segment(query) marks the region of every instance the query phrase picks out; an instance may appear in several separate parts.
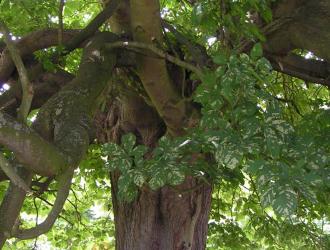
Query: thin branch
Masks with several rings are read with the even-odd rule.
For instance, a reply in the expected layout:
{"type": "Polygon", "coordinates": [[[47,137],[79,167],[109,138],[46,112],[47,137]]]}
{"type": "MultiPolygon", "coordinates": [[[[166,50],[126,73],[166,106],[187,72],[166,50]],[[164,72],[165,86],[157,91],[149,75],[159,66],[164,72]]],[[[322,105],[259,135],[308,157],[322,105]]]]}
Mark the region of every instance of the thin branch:
{"type": "MultiPolygon", "coordinates": [[[[45,199],[40,196],[38,196],[34,197],[39,199],[48,205],[48,206],[52,207],[55,205],[49,202],[49,201],[45,199]]],[[[66,221],[66,222],[72,226],[73,226],[73,223],[63,216],[59,215],[58,218],[60,218],[66,221]]],[[[63,214],[64,213],[66,212],[64,208],[62,210],[63,214]]]]}
{"type": "Polygon", "coordinates": [[[33,87],[31,83],[30,82],[27,71],[25,67],[22,59],[20,55],[20,53],[13,42],[12,42],[9,31],[5,23],[1,20],[0,21],[0,29],[2,30],[6,44],[12,58],[12,59],[16,66],[18,72],[22,87],[22,99],[21,104],[19,108],[18,114],[19,120],[25,123],[26,123],[26,119],[30,110],[33,97],[33,87]]]}
{"type": "Polygon", "coordinates": [[[273,96],[275,99],[281,102],[283,102],[291,104],[292,106],[298,114],[302,117],[304,117],[302,113],[300,111],[298,107],[294,101],[289,99],[280,98],[275,96],[273,96]]]}
{"type": "Polygon", "coordinates": [[[56,177],[49,177],[45,180],[47,181],[42,182],[36,181],[32,181],[32,186],[38,186],[39,188],[40,189],[36,190],[36,194],[39,195],[43,194],[48,188],[51,183],[54,179],[56,177]]]}
{"type": "Polygon", "coordinates": [[[95,33],[101,25],[113,15],[119,5],[120,1],[122,0],[111,0],[109,5],[92,20],[85,28],[68,43],[65,49],[67,54],[68,53],[70,52],[74,49],[82,42],[84,41],[95,33]]]}
{"type": "MultiPolygon", "coordinates": [[[[16,225],[20,211],[27,193],[12,182],[10,184],[0,206],[0,250],[3,246],[13,230],[13,227],[17,228],[16,225]]],[[[17,163],[17,173],[29,186],[32,178],[32,174],[24,168],[17,163]]]]}
{"type": "Polygon", "coordinates": [[[201,69],[178,58],[170,55],[166,53],[162,50],[151,44],[147,44],[139,42],[127,41],[123,42],[121,41],[117,41],[119,42],[109,43],[111,44],[106,44],[106,48],[109,49],[118,48],[137,49],[141,49],[149,51],[163,59],[164,59],[183,68],[185,68],[195,73],[200,78],[202,78],[202,74],[201,69]]]}
{"type": "Polygon", "coordinates": [[[76,217],[78,221],[81,225],[86,226],[82,221],[82,217],[79,211],[78,212],[78,208],[77,204],[75,204],[71,201],[69,200],[71,199],[67,199],[67,201],[71,204],[75,211],[76,217]]]}
{"type": "MultiPolygon", "coordinates": [[[[23,59],[27,56],[33,54],[35,51],[54,46],[58,45],[58,29],[43,29],[45,30],[40,30],[32,32],[25,36],[16,43],[16,47],[19,49],[20,55],[23,59]]],[[[2,52],[0,59],[0,85],[8,81],[15,68],[15,64],[13,62],[7,47],[2,52]]],[[[74,30],[63,30],[63,43],[68,45],[68,41],[72,39],[74,36],[80,32],[80,30],[74,30]]]]}
{"type": "MultiPolygon", "coordinates": [[[[60,55],[55,55],[55,60],[59,56],[63,56],[68,54],[83,43],[97,32],[99,27],[107,20],[110,18],[117,8],[121,0],[111,0],[111,3],[101,12],[82,30],[63,30],[63,43],[65,46],[64,50],[60,55]]],[[[50,47],[58,44],[58,29],[48,29],[46,30],[41,30],[33,32],[29,34],[18,42],[18,45],[21,57],[31,54],[36,51],[41,49],[50,47]]],[[[0,58],[0,85],[1,85],[8,80],[14,69],[14,65],[10,57],[9,59],[5,49],[3,53],[0,58]]]]}
{"type": "MultiPolygon", "coordinates": [[[[48,72],[44,69],[40,63],[29,68],[28,69],[29,79],[33,85],[34,91],[34,96],[32,104],[31,109],[35,109],[39,108],[54,94],[59,91],[59,89],[74,78],[74,76],[67,72],[58,68],[56,72],[48,72]]],[[[3,93],[0,98],[0,110],[13,116],[15,116],[20,103],[21,102],[22,94],[19,88],[19,82],[14,80],[10,82],[11,88],[3,93]]]]}
{"type": "Polygon", "coordinates": [[[200,67],[209,65],[212,61],[210,57],[208,55],[205,48],[201,45],[193,41],[188,38],[183,34],[180,32],[172,25],[168,22],[164,20],[162,20],[162,26],[170,31],[174,36],[180,44],[185,45],[187,49],[191,55],[194,61],[196,61],[199,65],[200,67]]]}
{"type": "Polygon", "coordinates": [[[74,170],[73,168],[69,168],[62,174],[64,175],[59,176],[58,185],[58,191],[54,205],[48,215],[46,219],[41,223],[35,227],[28,229],[20,230],[17,232],[13,232],[12,236],[21,239],[29,239],[37,237],[49,231],[52,227],[56,220],[59,216],[63,208],[65,202],[69,194],[70,189],[71,185],[71,181],[73,176],[74,170]]]}
{"type": "Polygon", "coordinates": [[[14,168],[10,162],[6,159],[2,153],[0,153],[0,167],[10,180],[16,185],[23,190],[28,193],[32,193],[32,191],[22,178],[15,172],[14,168]]]}

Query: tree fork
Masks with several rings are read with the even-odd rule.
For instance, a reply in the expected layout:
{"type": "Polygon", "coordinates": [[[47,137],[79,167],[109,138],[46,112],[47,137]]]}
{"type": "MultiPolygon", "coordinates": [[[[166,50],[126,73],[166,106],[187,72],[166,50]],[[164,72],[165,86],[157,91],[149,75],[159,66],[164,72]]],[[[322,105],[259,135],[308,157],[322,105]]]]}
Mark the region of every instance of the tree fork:
{"type": "MultiPolygon", "coordinates": [[[[143,187],[140,191],[137,199],[130,203],[125,202],[118,199],[118,179],[121,174],[115,171],[111,173],[111,188],[116,229],[116,250],[138,250],[151,249],[166,250],[171,249],[175,250],[190,249],[199,250],[205,248],[206,242],[207,226],[211,200],[211,186],[207,184],[202,184],[196,179],[192,177],[187,177],[184,183],[175,188],[164,187],[154,191],[147,187],[143,187]],[[177,190],[191,190],[191,192],[183,192],[177,190]]],[[[190,103],[184,103],[181,97],[175,88],[166,67],[166,61],[162,58],[156,58],[140,55],[137,59],[137,72],[144,87],[159,115],[165,122],[169,133],[174,137],[185,133],[183,128],[187,126],[187,119],[192,115],[188,112],[190,103]]],[[[131,29],[135,42],[141,43],[152,46],[162,45],[162,39],[158,1],[130,1],[131,29]]],[[[139,117],[136,110],[142,103],[129,96],[122,104],[127,107],[122,110],[122,117],[139,117]]],[[[154,133],[151,138],[141,140],[142,143],[152,147],[156,145],[160,134],[154,133]]],[[[148,118],[144,122],[145,136],[156,128],[154,121],[147,122],[148,118]]],[[[118,30],[125,30],[119,27],[117,23],[128,23],[124,20],[118,21],[112,20],[118,30]]],[[[118,143],[120,139],[117,137],[112,139],[118,143]]],[[[139,131],[139,126],[135,123],[135,128],[139,131]]],[[[119,132],[112,133],[116,136],[119,132]]]]}

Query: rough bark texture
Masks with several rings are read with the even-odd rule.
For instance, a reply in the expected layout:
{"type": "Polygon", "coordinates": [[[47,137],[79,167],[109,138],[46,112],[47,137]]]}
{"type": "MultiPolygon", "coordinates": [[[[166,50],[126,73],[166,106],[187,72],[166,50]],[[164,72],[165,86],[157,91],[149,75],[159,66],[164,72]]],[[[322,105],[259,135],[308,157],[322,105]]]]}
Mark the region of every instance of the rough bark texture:
{"type": "MultiPolygon", "coordinates": [[[[0,248],[1,250],[6,241],[10,237],[12,228],[19,225],[19,216],[22,205],[26,196],[26,192],[11,182],[3,200],[0,207],[0,215],[4,214],[8,215],[0,219],[0,248]]],[[[21,166],[17,166],[17,171],[20,177],[25,180],[28,185],[30,184],[32,178],[32,174],[21,166]]]]}
{"type": "MultiPolygon", "coordinates": [[[[184,183],[176,188],[164,187],[154,192],[146,187],[140,190],[137,198],[131,203],[124,202],[117,197],[119,172],[111,172],[112,195],[116,232],[116,250],[180,250],[191,249],[200,250],[205,249],[207,232],[208,216],[210,210],[211,194],[211,187],[207,185],[200,185],[197,179],[188,177],[184,183]]],[[[168,70],[165,60],[141,56],[137,56],[137,73],[141,82],[134,82],[143,86],[147,96],[147,100],[142,98],[140,94],[131,89],[122,87],[119,91],[120,101],[116,103],[111,103],[108,114],[99,114],[98,131],[98,138],[100,142],[113,141],[119,143],[121,135],[130,132],[136,135],[138,143],[152,148],[157,145],[157,141],[165,132],[165,123],[168,132],[173,135],[183,135],[183,128],[186,124],[186,119],[191,114],[187,112],[186,106],[175,86],[174,78],[168,70]]],[[[125,32],[128,36],[132,33],[135,40],[158,45],[162,44],[163,40],[161,32],[160,15],[158,1],[123,1],[120,7],[110,21],[111,26],[117,32],[125,32]],[[127,26],[131,21],[131,27],[127,26]]],[[[120,86],[128,85],[128,80],[122,72],[118,72],[122,81],[120,86]]]]}
{"type": "MultiPolygon", "coordinates": [[[[20,52],[20,54],[23,59],[30,55],[34,52],[38,50],[54,46],[58,44],[58,31],[55,29],[48,29],[34,32],[23,38],[18,42],[16,46],[20,52]]],[[[0,57],[0,81],[1,85],[7,81],[15,69],[14,63],[11,58],[7,49],[1,52],[4,54],[0,57]]],[[[77,34],[79,33],[79,30],[65,30],[63,33],[63,39],[64,45],[77,34]]]]}
{"type": "MultiPolygon", "coordinates": [[[[111,0],[104,10],[81,32],[69,30],[63,32],[63,43],[70,52],[88,38],[91,39],[84,51],[78,75],[74,78],[64,72],[49,73],[39,70],[33,78],[36,93],[34,107],[41,107],[38,117],[33,126],[37,133],[32,128],[23,126],[13,119],[0,113],[0,143],[13,151],[17,159],[26,166],[19,168],[18,173],[29,185],[32,175],[27,168],[45,176],[56,174],[69,165],[77,165],[86,151],[92,136],[90,132],[90,124],[97,108],[97,100],[111,83],[109,80],[119,60],[115,52],[103,50],[104,43],[116,41],[117,37],[112,34],[96,34],[98,29],[115,10],[120,5],[114,16],[109,22],[113,32],[125,33],[125,38],[155,46],[161,49],[165,47],[161,25],[159,0],[111,0]],[[58,86],[58,81],[66,87],[58,86]],[[54,81],[54,86],[48,83],[54,81]]],[[[122,63],[136,68],[116,69],[118,90],[116,99],[110,101],[109,113],[99,114],[99,129],[96,134],[100,142],[114,141],[120,144],[120,138],[123,134],[132,133],[136,135],[138,144],[143,144],[151,148],[155,147],[159,138],[167,132],[172,136],[183,135],[190,119],[197,120],[192,114],[195,110],[179,91],[177,87],[185,81],[185,74],[181,74],[180,83],[176,82],[175,70],[168,65],[164,59],[149,57],[148,53],[140,53],[131,60],[125,60],[127,54],[121,53],[122,63]],[[136,91],[131,85],[139,86],[142,91],[136,91]]],[[[111,172],[113,206],[115,215],[117,250],[184,250],[190,249],[201,250],[205,247],[212,188],[191,177],[187,177],[184,183],[174,188],[166,186],[154,192],[145,186],[141,189],[137,198],[131,203],[120,201],[117,196],[119,172],[111,172]]],[[[264,45],[265,54],[272,62],[276,70],[310,81],[314,81],[329,86],[330,59],[329,48],[330,33],[328,28],[330,21],[330,1],[324,0],[317,1],[297,0],[283,1],[275,1],[273,7],[274,22],[284,20],[283,24],[266,34],[267,41],[264,45]],[[305,49],[324,59],[324,61],[308,60],[300,56],[289,54],[294,49],[305,49]]],[[[26,196],[25,192],[11,183],[7,193],[0,206],[0,248],[11,235],[26,196]]],[[[7,50],[0,43],[0,84],[11,81],[13,88],[0,97],[0,106],[6,113],[15,114],[21,96],[17,83],[14,65],[7,50]]],[[[21,57],[26,60],[34,51],[58,44],[57,30],[45,30],[32,33],[19,41],[17,45],[21,57]]],[[[176,29],[167,26],[174,36],[199,66],[212,64],[204,49],[197,51],[190,41],[177,33],[176,29]]],[[[30,230],[27,235],[16,235],[24,238],[32,237],[38,228],[30,230]]],[[[6,175],[0,171],[0,181],[7,179],[6,175]]],[[[42,232],[49,230],[49,224],[41,228],[42,232]]],[[[56,214],[62,209],[56,208],[56,214]]],[[[33,65],[30,69],[33,76],[33,65]]],[[[150,152],[146,157],[152,157],[150,152]]],[[[65,202],[62,196],[60,202],[65,202]]],[[[53,216],[49,219],[54,222],[53,216]]]]}
{"type": "Polygon", "coordinates": [[[116,250],[144,250],[148,249],[157,250],[198,250],[205,249],[206,241],[208,217],[210,208],[211,194],[211,187],[207,185],[199,186],[194,190],[197,184],[195,179],[188,177],[184,183],[174,189],[169,187],[165,187],[155,191],[145,188],[141,190],[137,199],[131,203],[126,203],[119,200],[116,195],[117,191],[117,180],[116,176],[112,175],[112,191],[116,230],[116,250]],[[185,190],[188,189],[192,191],[180,192],[180,190],[185,190]]]}
{"type": "MultiPolygon", "coordinates": [[[[154,250],[178,250],[191,249],[200,250],[205,249],[207,231],[208,215],[210,210],[211,194],[211,186],[199,183],[197,179],[190,177],[181,185],[174,188],[170,187],[164,187],[154,192],[145,186],[141,189],[137,198],[131,203],[124,202],[118,198],[118,180],[120,173],[116,171],[111,172],[111,186],[116,232],[116,250],[142,250],[147,249],[154,250]]],[[[156,145],[159,137],[164,134],[164,125],[161,121],[155,110],[146,104],[141,97],[127,96],[127,91],[125,96],[120,99],[124,102],[118,103],[111,102],[109,106],[109,112],[106,114],[98,114],[97,119],[97,134],[99,142],[114,141],[119,143],[121,135],[130,132],[134,133],[137,137],[138,143],[147,145],[152,148],[156,145]],[[143,113],[143,119],[140,118],[143,113]]]]}
{"type": "MultiPolygon", "coordinates": [[[[90,125],[103,90],[107,88],[111,73],[116,62],[116,54],[113,50],[105,52],[102,48],[104,43],[117,40],[117,36],[111,33],[101,33],[96,36],[85,47],[77,77],[59,91],[56,95],[52,96],[40,110],[34,125],[34,130],[22,124],[5,114],[0,113],[0,142],[15,152],[16,159],[25,164],[24,167],[44,176],[60,174],[70,168],[72,172],[86,152],[90,141],[90,125]]],[[[19,215],[26,194],[12,183],[0,207],[0,248],[4,244],[7,238],[13,237],[17,233],[17,237],[26,238],[36,237],[41,233],[45,233],[54,222],[62,208],[69,190],[69,185],[65,192],[60,190],[71,183],[71,176],[64,186],[60,179],[58,185],[62,185],[57,196],[58,206],[54,205],[45,223],[40,224],[37,228],[29,230],[24,233],[14,228],[14,224],[19,215]]],[[[29,171],[21,177],[29,186],[32,176],[29,171]]]]}

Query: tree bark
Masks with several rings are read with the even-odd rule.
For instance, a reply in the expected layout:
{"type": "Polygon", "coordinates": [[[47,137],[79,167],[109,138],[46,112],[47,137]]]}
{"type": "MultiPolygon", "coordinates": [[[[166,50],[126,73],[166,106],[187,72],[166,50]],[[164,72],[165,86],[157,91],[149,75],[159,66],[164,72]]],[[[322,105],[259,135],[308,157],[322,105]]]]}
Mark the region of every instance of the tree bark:
{"type": "Polygon", "coordinates": [[[143,188],[135,201],[129,203],[118,200],[117,195],[117,175],[113,172],[111,176],[112,186],[112,196],[116,230],[116,250],[205,250],[207,232],[208,218],[211,201],[211,188],[208,184],[199,185],[194,178],[188,176],[184,183],[174,189],[171,187],[164,187],[156,191],[153,191],[147,188],[143,188]]]}
{"type": "MultiPolygon", "coordinates": [[[[200,250],[205,249],[207,232],[208,218],[211,201],[211,186],[206,184],[200,184],[198,179],[191,177],[187,177],[184,183],[174,188],[166,186],[158,190],[154,191],[145,186],[140,190],[137,198],[131,203],[120,200],[118,196],[118,179],[121,174],[117,171],[111,172],[112,196],[116,233],[116,250],[200,250]]],[[[100,143],[103,139],[119,142],[121,135],[130,132],[136,135],[138,144],[143,144],[151,148],[155,146],[160,136],[164,134],[162,126],[166,123],[167,132],[173,136],[185,134],[183,128],[188,125],[184,123],[190,115],[186,104],[175,88],[172,81],[164,59],[136,55],[137,73],[147,94],[151,101],[152,107],[146,104],[142,98],[136,93],[121,93],[120,104],[120,111],[116,114],[107,113],[108,120],[102,122],[107,128],[103,128],[98,135],[100,143]]],[[[124,0],[110,22],[112,30],[119,33],[124,32],[135,41],[151,44],[161,45],[163,40],[161,30],[159,0],[147,1],[124,0]]]]}

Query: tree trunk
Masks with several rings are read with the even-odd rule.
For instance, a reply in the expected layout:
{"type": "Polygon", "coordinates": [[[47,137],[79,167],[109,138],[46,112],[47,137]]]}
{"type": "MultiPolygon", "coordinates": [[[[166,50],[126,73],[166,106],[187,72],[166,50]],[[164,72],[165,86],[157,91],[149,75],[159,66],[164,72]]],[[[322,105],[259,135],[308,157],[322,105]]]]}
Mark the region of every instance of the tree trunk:
{"type": "MultiPolygon", "coordinates": [[[[128,203],[118,199],[118,181],[119,173],[115,170],[111,175],[112,195],[116,232],[116,250],[200,250],[205,249],[212,188],[206,184],[201,185],[197,179],[188,176],[184,183],[174,188],[166,186],[156,191],[143,186],[134,202],[128,203]]],[[[173,84],[165,60],[157,58],[152,58],[137,54],[137,73],[146,92],[152,103],[152,107],[146,103],[139,93],[129,94],[122,92],[120,110],[117,115],[106,115],[107,120],[99,124],[107,124],[101,134],[108,130],[103,139],[98,136],[100,142],[112,141],[119,143],[121,135],[127,133],[132,133],[136,135],[138,144],[143,144],[150,148],[155,147],[157,141],[165,132],[163,128],[165,123],[167,130],[172,136],[183,135],[183,127],[189,127],[184,122],[190,120],[189,109],[173,84]]],[[[132,36],[134,41],[142,42],[148,44],[162,44],[163,40],[159,0],[123,0],[115,14],[110,20],[112,31],[120,33],[125,32],[128,37],[132,36]]]]}
{"type": "Polygon", "coordinates": [[[208,218],[211,200],[211,187],[206,184],[199,185],[196,179],[188,176],[184,183],[175,188],[169,187],[164,187],[154,192],[148,188],[143,188],[136,199],[130,203],[120,201],[117,197],[117,185],[118,175],[114,173],[111,174],[112,190],[112,196],[114,213],[116,230],[116,250],[200,250],[205,249],[207,232],[208,218]]]}

